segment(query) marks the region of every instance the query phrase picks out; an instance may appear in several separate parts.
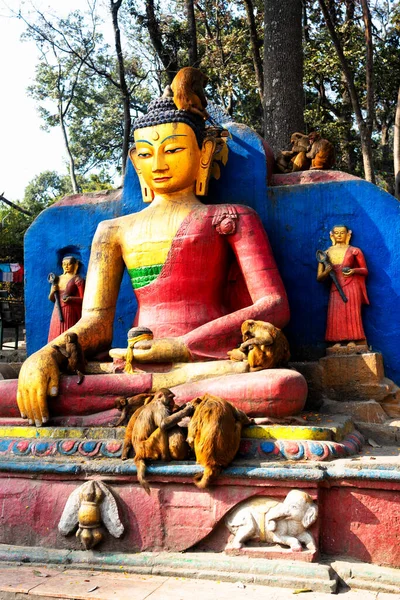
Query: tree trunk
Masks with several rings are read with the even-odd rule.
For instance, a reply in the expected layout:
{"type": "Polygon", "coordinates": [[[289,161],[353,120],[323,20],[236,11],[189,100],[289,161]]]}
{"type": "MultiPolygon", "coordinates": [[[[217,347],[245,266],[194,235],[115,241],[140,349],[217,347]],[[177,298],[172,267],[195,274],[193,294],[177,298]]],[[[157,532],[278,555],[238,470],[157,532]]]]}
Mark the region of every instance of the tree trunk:
{"type": "Polygon", "coordinates": [[[77,182],[75,168],[75,162],[69,146],[68,136],[64,120],[63,112],[61,103],[59,103],[58,109],[59,121],[62,132],[64,142],[65,146],[69,159],[69,172],[73,193],[76,194],[80,192],[80,188],[77,182]]]}
{"type": "Polygon", "coordinates": [[[177,72],[178,68],[176,62],[172,60],[169,54],[164,47],[162,40],[162,35],[159,23],[156,16],[155,11],[154,0],[145,0],[146,7],[147,27],[152,44],[165,70],[169,83],[172,83],[172,81],[177,72]]]}
{"type": "Polygon", "coordinates": [[[340,131],[343,132],[340,137],[340,141],[342,156],[342,160],[345,165],[346,171],[350,173],[354,172],[355,162],[354,150],[351,143],[352,141],[351,125],[352,119],[352,108],[351,101],[344,75],[342,74],[341,80],[342,86],[342,103],[341,114],[339,118],[339,121],[341,125],[340,131]]]}
{"type": "Polygon", "coordinates": [[[372,146],[371,139],[371,131],[369,119],[369,115],[367,115],[367,123],[363,117],[360,102],[354,80],[354,76],[345,57],[342,45],[337,33],[327,6],[324,0],[319,0],[322,12],[337,54],[339,59],[344,76],[346,80],[354,113],[360,134],[361,147],[363,159],[364,173],[365,179],[375,184],[375,176],[373,164],[372,146]]]}
{"type": "Polygon", "coordinates": [[[400,200],[400,87],[399,87],[397,104],[395,116],[394,133],[394,165],[395,187],[395,195],[398,200],[400,200]]]}
{"type": "Polygon", "coordinates": [[[198,67],[198,62],[197,37],[196,24],[194,6],[193,0],[185,0],[185,3],[187,19],[189,38],[188,54],[189,56],[189,65],[194,67],[198,67]]]}
{"type": "Polygon", "coordinates": [[[122,0],[118,0],[116,1],[110,0],[110,6],[112,17],[115,46],[117,57],[120,93],[122,98],[124,117],[124,129],[123,136],[121,173],[122,183],[124,180],[129,147],[129,143],[131,126],[130,103],[130,95],[126,81],[123,54],[121,44],[121,38],[118,20],[118,12],[122,4],[122,0]]]}
{"type": "Polygon", "coordinates": [[[257,85],[261,101],[261,104],[263,101],[264,83],[263,76],[263,66],[260,51],[260,40],[258,36],[254,14],[254,8],[252,0],[244,0],[250,36],[251,49],[255,73],[257,85]]]}
{"type": "Polygon", "coordinates": [[[304,118],[302,26],[302,0],[293,0],[282,2],[282,0],[265,0],[264,67],[264,119],[265,137],[275,153],[289,146],[291,134],[297,131],[301,132],[305,129],[304,118]]]}

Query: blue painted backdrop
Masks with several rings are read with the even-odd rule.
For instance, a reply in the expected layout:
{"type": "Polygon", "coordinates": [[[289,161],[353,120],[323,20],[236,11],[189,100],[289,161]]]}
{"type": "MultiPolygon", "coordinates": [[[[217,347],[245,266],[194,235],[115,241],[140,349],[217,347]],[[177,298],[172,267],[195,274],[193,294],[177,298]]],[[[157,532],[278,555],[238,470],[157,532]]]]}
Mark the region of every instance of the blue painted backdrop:
{"type": "MultiPolygon", "coordinates": [[[[387,375],[400,383],[400,281],[399,270],[400,204],[395,198],[363,180],[353,180],[312,184],[268,187],[265,155],[261,139],[247,127],[236,124],[228,124],[231,133],[229,159],[220,179],[211,181],[208,202],[229,202],[250,205],[258,211],[268,233],[288,293],[292,316],[287,331],[294,357],[309,359],[321,356],[324,351],[324,335],[329,286],[316,283],[316,249],[330,246],[329,230],[336,223],[346,223],[353,231],[352,244],[361,247],[365,255],[369,270],[367,284],[371,305],[364,308],[364,322],[369,345],[383,353],[387,375]]],[[[46,344],[48,327],[53,306],[47,299],[49,288],[46,279],[50,271],[60,273],[62,256],[71,252],[82,259],[84,276],[89,259],[91,240],[100,221],[140,210],[143,206],[138,181],[130,163],[121,199],[75,205],[55,205],[44,211],[29,228],[25,238],[26,308],[27,345],[29,354],[46,344]]],[[[125,346],[126,334],[132,322],[136,305],[128,277],[125,273],[118,302],[115,321],[113,346],[125,346]]]]}

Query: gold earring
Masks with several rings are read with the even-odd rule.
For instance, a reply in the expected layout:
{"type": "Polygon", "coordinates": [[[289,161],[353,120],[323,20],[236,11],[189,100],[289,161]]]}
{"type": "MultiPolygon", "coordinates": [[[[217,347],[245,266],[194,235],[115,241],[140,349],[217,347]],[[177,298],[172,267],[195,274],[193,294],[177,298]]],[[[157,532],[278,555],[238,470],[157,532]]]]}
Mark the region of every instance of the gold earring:
{"type": "Polygon", "coordinates": [[[141,174],[137,171],[138,176],[141,189],[142,197],[144,203],[150,203],[153,201],[154,197],[154,193],[151,189],[145,182],[141,174]]]}
{"type": "Polygon", "coordinates": [[[209,138],[204,141],[203,150],[204,152],[200,160],[200,164],[197,178],[195,184],[195,194],[199,196],[203,196],[207,195],[208,190],[208,186],[211,173],[211,166],[212,160],[216,145],[216,141],[209,138]]]}

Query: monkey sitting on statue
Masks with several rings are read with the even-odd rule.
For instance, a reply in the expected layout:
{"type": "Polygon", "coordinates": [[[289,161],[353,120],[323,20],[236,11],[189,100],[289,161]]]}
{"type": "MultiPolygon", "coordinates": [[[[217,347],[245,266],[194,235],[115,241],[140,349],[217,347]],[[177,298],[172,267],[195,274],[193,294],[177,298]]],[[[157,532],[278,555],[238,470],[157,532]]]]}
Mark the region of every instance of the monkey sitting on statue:
{"type": "Polygon", "coordinates": [[[130,448],[134,447],[135,455],[134,459],[137,470],[137,476],[139,482],[149,495],[150,491],[148,483],[145,479],[145,460],[183,460],[187,457],[189,450],[186,440],[186,436],[179,427],[175,427],[182,418],[193,414],[194,408],[189,404],[181,408],[176,406],[174,400],[174,394],[168,389],[164,388],[145,399],[145,404],[137,409],[131,417],[126,429],[121,460],[127,460],[130,448]]]}
{"type": "Polygon", "coordinates": [[[302,133],[297,132],[292,134],[291,139],[292,148],[289,152],[284,150],[279,152],[276,158],[276,166],[279,172],[287,173],[304,170],[308,170],[310,166],[311,162],[309,158],[307,158],[307,152],[309,148],[309,139],[307,135],[302,133]]]}
{"type": "Polygon", "coordinates": [[[286,365],[290,358],[290,354],[289,345],[286,337],[281,330],[270,323],[261,321],[250,320],[246,320],[242,325],[241,329],[243,342],[239,347],[227,353],[232,361],[247,361],[250,367],[250,371],[256,371],[264,369],[268,369],[286,365]]]}
{"type": "Polygon", "coordinates": [[[67,374],[78,374],[78,385],[81,384],[84,379],[84,375],[86,368],[86,363],[83,352],[76,333],[71,332],[65,334],[65,343],[61,346],[54,344],[52,346],[62,357],[68,359],[65,366],[65,360],[61,361],[60,369],[67,374]]]}
{"type": "Polygon", "coordinates": [[[229,465],[235,457],[239,449],[242,427],[254,424],[254,420],[248,418],[246,414],[222,398],[210,394],[206,394],[201,397],[193,399],[190,403],[195,410],[189,424],[187,442],[194,450],[197,462],[204,467],[203,473],[197,474],[194,478],[195,485],[200,488],[206,488],[220,474],[221,470],[229,465]]]}
{"type": "Polygon", "coordinates": [[[202,73],[199,69],[192,67],[185,67],[179,71],[172,82],[171,87],[173,94],[173,99],[175,104],[179,110],[185,110],[200,116],[206,120],[210,117],[206,110],[207,102],[204,91],[204,88],[208,81],[208,77],[202,73]]]}
{"type": "Polygon", "coordinates": [[[131,397],[119,397],[115,399],[115,408],[122,412],[120,416],[115,424],[110,425],[110,427],[118,427],[123,425],[127,425],[133,413],[145,404],[153,399],[155,394],[153,393],[142,393],[131,397]]]}
{"type": "Polygon", "coordinates": [[[309,147],[306,155],[308,159],[311,159],[311,165],[310,170],[324,170],[331,169],[335,162],[335,155],[334,146],[327,140],[322,138],[318,132],[314,131],[308,135],[309,143],[309,147]]]}

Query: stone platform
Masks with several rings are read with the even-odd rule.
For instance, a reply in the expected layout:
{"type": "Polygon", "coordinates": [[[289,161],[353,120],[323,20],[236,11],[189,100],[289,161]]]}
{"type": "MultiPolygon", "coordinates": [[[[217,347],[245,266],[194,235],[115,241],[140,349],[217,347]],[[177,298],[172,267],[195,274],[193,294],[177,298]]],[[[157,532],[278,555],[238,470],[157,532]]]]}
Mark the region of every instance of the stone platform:
{"type": "MultiPolygon", "coordinates": [[[[244,459],[256,458],[278,460],[323,460],[354,455],[362,449],[363,437],[355,428],[351,420],[343,415],[333,416],[327,415],[323,416],[315,413],[303,413],[293,425],[260,425],[244,428],[238,457],[244,459]]],[[[36,428],[24,425],[22,419],[7,419],[8,425],[0,426],[0,458],[38,457],[45,459],[59,458],[72,459],[82,457],[88,459],[121,458],[125,427],[71,427],[61,426],[36,428]]]]}
{"type": "Polygon", "coordinates": [[[2,501],[0,544],[52,551],[82,552],[79,540],[73,535],[65,536],[57,529],[68,498],[87,480],[100,481],[106,485],[115,499],[120,519],[126,531],[117,540],[105,530],[103,540],[97,549],[79,554],[92,557],[118,553],[134,557],[138,552],[223,552],[230,536],[224,522],[225,515],[240,503],[255,496],[281,502],[291,489],[300,489],[308,493],[319,508],[319,519],[310,529],[318,546],[314,554],[306,550],[294,553],[284,547],[259,545],[252,554],[251,544],[239,552],[239,559],[266,561],[279,560],[304,563],[317,560],[319,556],[341,556],[392,567],[400,567],[400,506],[398,502],[400,487],[400,463],[397,449],[380,449],[380,454],[372,455],[366,447],[360,455],[362,436],[356,432],[349,418],[323,417],[309,412],[302,423],[286,426],[254,426],[245,429],[239,456],[208,490],[200,490],[193,483],[193,477],[203,469],[193,461],[151,464],[146,468],[151,490],[150,496],[137,484],[134,460],[121,461],[120,456],[124,428],[81,428],[77,427],[31,428],[10,423],[0,429],[0,497],[2,501]],[[320,448],[331,448],[331,454],[321,461],[320,448]],[[333,453],[338,446],[344,448],[342,455],[333,453]],[[313,458],[304,449],[313,445],[313,458]]]}

